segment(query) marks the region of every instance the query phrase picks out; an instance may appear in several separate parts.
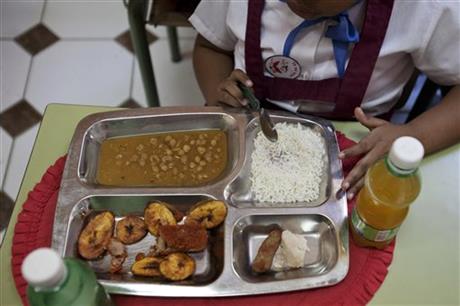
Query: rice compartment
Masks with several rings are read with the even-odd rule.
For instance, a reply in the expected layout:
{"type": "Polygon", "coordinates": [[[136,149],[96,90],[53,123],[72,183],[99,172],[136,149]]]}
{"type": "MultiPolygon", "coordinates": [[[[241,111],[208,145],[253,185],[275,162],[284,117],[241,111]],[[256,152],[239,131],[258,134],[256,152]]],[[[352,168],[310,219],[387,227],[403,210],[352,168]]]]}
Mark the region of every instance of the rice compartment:
{"type": "Polygon", "coordinates": [[[321,180],[324,171],[326,150],[324,141],[320,133],[299,123],[291,124],[283,122],[275,125],[279,137],[277,142],[270,142],[259,132],[254,141],[254,150],[251,156],[252,160],[250,177],[251,183],[251,191],[254,195],[256,201],[261,202],[266,206],[275,206],[274,203],[314,202],[319,197],[321,180]]]}

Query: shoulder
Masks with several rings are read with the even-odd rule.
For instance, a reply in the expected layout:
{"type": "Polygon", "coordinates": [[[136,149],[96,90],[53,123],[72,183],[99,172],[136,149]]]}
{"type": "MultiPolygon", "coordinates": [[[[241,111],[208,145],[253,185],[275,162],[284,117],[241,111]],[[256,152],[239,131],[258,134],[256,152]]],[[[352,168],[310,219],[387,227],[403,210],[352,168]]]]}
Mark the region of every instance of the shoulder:
{"type": "Polygon", "coordinates": [[[437,23],[440,19],[450,15],[460,21],[459,15],[460,11],[460,1],[454,0],[443,0],[417,1],[395,0],[392,15],[390,21],[390,25],[395,24],[399,26],[403,25],[409,27],[410,29],[414,29],[418,28],[420,30],[432,24],[437,23]]]}
{"type": "Polygon", "coordinates": [[[212,20],[220,18],[221,22],[225,21],[229,18],[237,19],[241,21],[243,13],[245,13],[248,5],[247,1],[241,1],[237,0],[229,1],[208,1],[204,0],[199,3],[192,16],[198,16],[204,19],[210,19],[212,20]]]}
{"type": "Polygon", "coordinates": [[[411,52],[419,51],[427,46],[432,39],[444,38],[439,36],[442,32],[445,36],[459,30],[460,22],[460,1],[437,1],[433,0],[429,1],[418,1],[396,0],[394,3],[393,9],[387,31],[385,41],[400,51],[411,52]]]}
{"type": "Polygon", "coordinates": [[[427,13],[435,11],[444,10],[449,10],[453,11],[458,10],[460,6],[460,2],[456,0],[438,0],[418,1],[398,0],[394,0],[394,8],[395,12],[401,12],[406,13],[412,11],[412,16],[416,12],[425,12],[427,13]]]}
{"type": "Polygon", "coordinates": [[[197,31],[206,39],[216,46],[222,49],[232,51],[235,43],[235,38],[228,26],[228,17],[231,11],[232,11],[233,1],[201,1],[190,18],[189,19],[190,22],[197,31]]]}
{"type": "Polygon", "coordinates": [[[437,1],[433,0],[429,1],[414,1],[400,0],[395,2],[387,33],[389,37],[389,44],[394,50],[411,54],[412,59],[416,67],[437,83],[446,85],[457,84],[460,80],[460,61],[458,57],[458,43],[460,40],[460,1],[443,0],[437,1]]]}

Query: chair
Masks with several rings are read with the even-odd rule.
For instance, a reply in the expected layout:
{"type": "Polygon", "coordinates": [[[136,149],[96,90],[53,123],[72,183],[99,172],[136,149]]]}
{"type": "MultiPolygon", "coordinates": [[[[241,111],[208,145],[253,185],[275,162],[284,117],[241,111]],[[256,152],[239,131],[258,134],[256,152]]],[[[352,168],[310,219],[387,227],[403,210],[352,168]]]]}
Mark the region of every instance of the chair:
{"type": "Polygon", "coordinates": [[[137,58],[145,91],[147,102],[150,107],[156,107],[160,105],[150,53],[147,40],[146,23],[152,24],[156,26],[161,25],[166,26],[172,61],[177,62],[181,60],[176,27],[192,27],[188,20],[198,4],[200,0],[123,0],[127,8],[130,27],[131,38],[133,42],[134,51],[137,58]]]}
{"type": "Polygon", "coordinates": [[[439,102],[439,97],[444,98],[453,86],[442,86],[435,83],[422,73],[416,69],[409,80],[404,87],[401,95],[395,107],[396,110],[401,110],[407,107],[410,107],[409,111],[404,111],[402,112],[408,114],[402,118],[398,116],[394,122],[401,123],[405,123],[409,122],[439,102]],[[437,94],[439,89],[440,95],[437,94]]]}
{"type": "Polygon", "coordinates": [[[434,104],[440,101],[434,101],[437,91],[440,90],[442,99],[443,99],[448,93],[453,86],[442,86],[437,84],[430,80],[427,77],[424,81],[423,86],[410,112],[406,121],[407,122],[411,121],[418,116],[430,108],[434,104]]]}

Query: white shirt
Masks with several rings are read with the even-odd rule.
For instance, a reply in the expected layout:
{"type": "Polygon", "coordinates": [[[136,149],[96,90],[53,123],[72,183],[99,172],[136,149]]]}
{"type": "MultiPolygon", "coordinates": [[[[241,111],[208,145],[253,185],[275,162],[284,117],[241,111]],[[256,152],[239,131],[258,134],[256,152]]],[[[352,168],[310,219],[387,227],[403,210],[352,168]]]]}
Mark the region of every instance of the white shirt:
{"type": "MultiPolygon", "coordinates": [[[[433,81],[442,85],[460,85],[460,1],[454,0],[434,1],[424,1],[396,0],[384,40],[368,87],[362,103],[362,108],[371,115],[381,114],[391,109],[401,95],[403,87],[412,74],[415,67],[426,74],[433,81]]],[[[234,59],[235,67],[246,71],[244,54],[247,13],[247,1],[221,1],[203,0],[189,20],[200,34],[211,43],[224,50],[234,51],[234,59]]],[[[333,50],[332,41],[323,35],[330,21],[325,21],[302,30],[296,39],[290,55],[302,65],[302,73],[298,79],[317,80],[338,77],[333,50]]],[[[263,60],[274,55],[281,55],[286,37],[303,19],[291,11],[286,3],[276,0],[267,0],[262,15],[261,47],[263,60]]],[[[360,32],[363,21],[366,3],[362,1],[348,11],[351,21],[360,32]]]]}

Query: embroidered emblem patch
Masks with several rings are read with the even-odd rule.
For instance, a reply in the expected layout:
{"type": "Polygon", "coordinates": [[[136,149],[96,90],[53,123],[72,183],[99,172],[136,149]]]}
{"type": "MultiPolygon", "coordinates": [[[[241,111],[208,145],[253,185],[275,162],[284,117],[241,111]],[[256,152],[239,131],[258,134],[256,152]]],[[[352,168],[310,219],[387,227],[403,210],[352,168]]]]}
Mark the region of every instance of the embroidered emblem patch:
{"type": "Polygon", "coordinates": [[[299,63],[294,59],[290,57],[280,55],[276,55],[270,57],[265,60],[265,67],[266,71],[270,73],[272,76],[277,77],[283,78],[296,79],[300,76],[301,72],[301,67],[299,63]]]}

